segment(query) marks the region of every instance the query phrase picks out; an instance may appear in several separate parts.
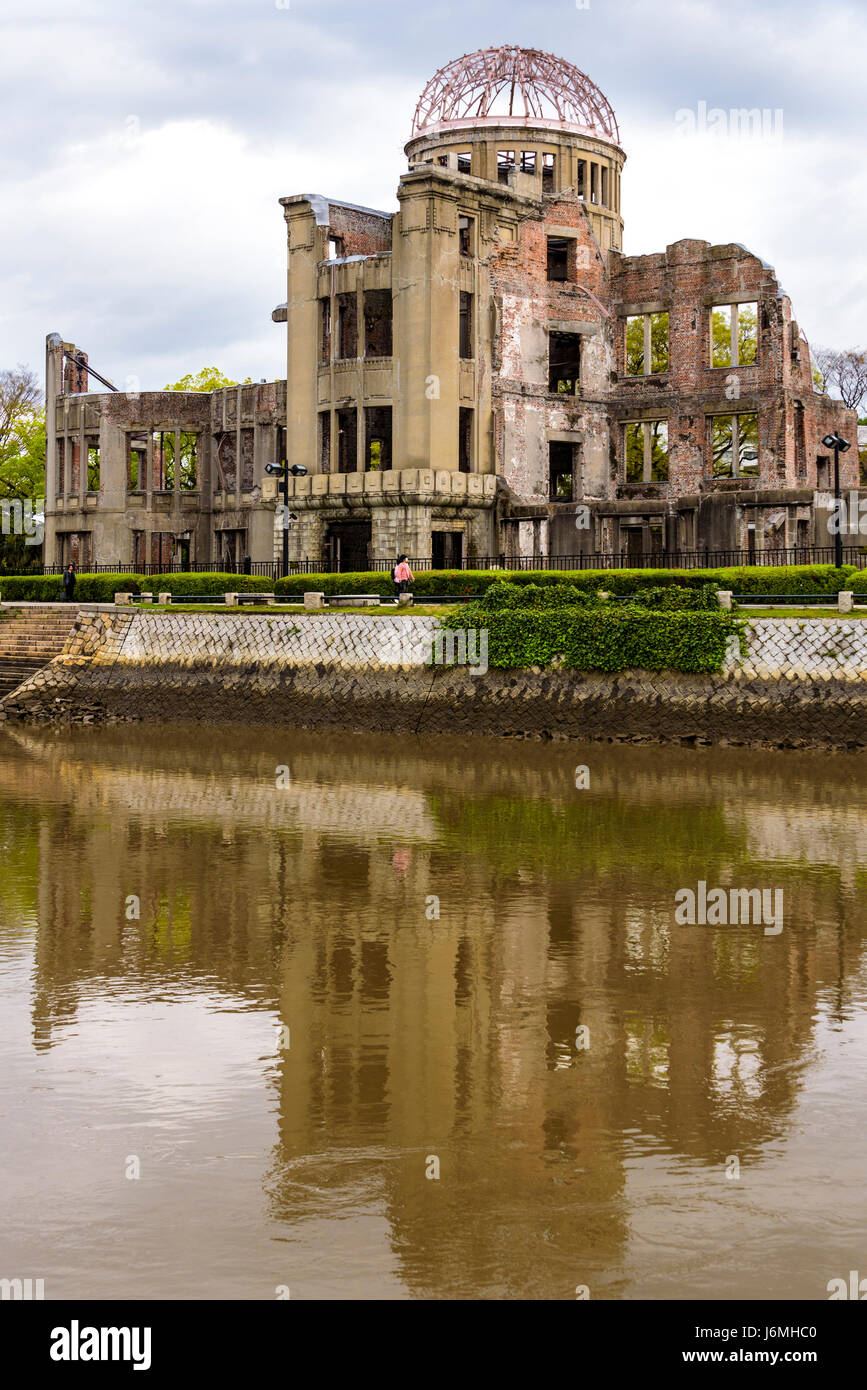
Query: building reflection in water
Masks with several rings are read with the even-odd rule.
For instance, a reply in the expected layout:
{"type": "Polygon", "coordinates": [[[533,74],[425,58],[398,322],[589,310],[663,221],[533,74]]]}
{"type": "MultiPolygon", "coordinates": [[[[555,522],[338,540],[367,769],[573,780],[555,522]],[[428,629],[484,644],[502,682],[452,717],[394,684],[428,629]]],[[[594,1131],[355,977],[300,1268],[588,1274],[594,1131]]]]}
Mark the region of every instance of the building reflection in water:
{"type": "Polygon", "coordinates": [[[401,1280],[415,1296],[461,1296],[471,1280],[486,1296],[547,1295],[585,1281],[603,1296],[623,1293],[620,1269],[629,1233],[628,1168],[639,1151],[721,1168],[732,1153],[748,1164],[786,1130],[815,1050],[816,1018],[843,1019],[863,956],[865,917],[857,897],[867,853],[859,812],[860,760],[814,756],[624,748],[433,742],[261,732],[119,729],[54,734],[16,729],[3,733],[0,790],[7,873],[0,895],[3,922],[35,923],[32,1021],[34,1046],[48,1050],[77,1012],[80,996],[120,980],[142,992],[217,992],[288,1026],[291,1046],[264,1061],[277,1092],[276,1133],[264,1185],[269,1217],[280,1228],[315,1216],[375,1211],[386,1218],[401,1280]],[[702,879],[713,885],[782,887],[787,905],[784,932],[673,926],[673,893],[702,879]],[[575,789],[574,763],[591,766],[591,788],[575,789]],[[288,788],[275,785],[280,764],[292,770],[288,788]],[[440,1179],[424,1177],[435,1155],[440,1179]]]}

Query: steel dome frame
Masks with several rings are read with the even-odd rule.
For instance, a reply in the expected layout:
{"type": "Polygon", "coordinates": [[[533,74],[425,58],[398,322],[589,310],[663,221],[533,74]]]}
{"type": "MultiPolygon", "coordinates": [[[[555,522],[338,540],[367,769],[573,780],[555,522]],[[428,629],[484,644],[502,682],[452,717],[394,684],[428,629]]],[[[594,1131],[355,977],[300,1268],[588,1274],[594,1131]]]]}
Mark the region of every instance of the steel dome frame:
{"type": "Polygon", "coordinates": [[[619,130],[613,109],[605,96],[592,80],[571,63],[543,51],[512,46],[502,46],[478,51],[454,60],[438,71],[426,85],[418,101],[413,119],[412,138],[422,135],[430,127],[446,122],[497,117],[492,107],[505,91],[508,96],[508,112],[502,113],[513,119],[522,117],[530,121],[555,119],[565,125],[594,130],[619,144],[619,130]]]}

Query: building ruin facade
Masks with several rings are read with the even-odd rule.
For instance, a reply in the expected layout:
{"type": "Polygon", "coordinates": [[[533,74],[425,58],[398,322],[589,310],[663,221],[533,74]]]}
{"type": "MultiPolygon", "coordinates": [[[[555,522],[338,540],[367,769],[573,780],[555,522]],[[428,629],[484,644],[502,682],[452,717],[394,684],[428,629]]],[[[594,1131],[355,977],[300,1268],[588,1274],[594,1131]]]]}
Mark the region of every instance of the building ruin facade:
{"type": "MultiPolygon", "coordinates": [[[[466,56],[436,73],[418,101],[393,214],[306,193],[280,198],[287,229],[287,299],[271,315],[286,331],[287,379],[208,392],[90,392],[87,356],[54,334],[47,345],[46,564],[220,568],[276,562],[287,525],[290,565],[356,571],[390,565],[398,551],[437,568],[485,563],[632,562],[727,552],[741,557],[827,546],[832,462],[820,440],[831,431],[856,440],[856,416],[814,388],[809,348],[772,267],[739,245],[682,239],[656,254],[629,257],[622,252],[621,182],[626,158],[613,110],[599,88],[569,63],[535,51],[501,47],[466,56]],[[265,465],[286,459],[308,470],[290,480],[287,509],[265,465]]],[[[859,487],[857,448],[841,458],[841,487],[859,487]]]]}

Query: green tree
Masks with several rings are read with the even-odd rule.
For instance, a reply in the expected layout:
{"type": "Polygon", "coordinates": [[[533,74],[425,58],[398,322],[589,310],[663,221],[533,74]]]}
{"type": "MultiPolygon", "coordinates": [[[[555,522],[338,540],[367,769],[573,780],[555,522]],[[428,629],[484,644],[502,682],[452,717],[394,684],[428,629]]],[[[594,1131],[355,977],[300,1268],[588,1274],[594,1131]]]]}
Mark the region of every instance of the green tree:
{"type": "MultiPolygon", "coordinates": [[[[215,367],[205,367],[195,374],[189,373],[174,383],[167,384],[164,389],[168,391],[199,392],[210,392],[238,385],[252,384],[252,379],[248,377],[241,384],[230,378],[215,367]]],[[[198,485],[198,475],[195,434],[182,432],[180,438],[180,474],[179,485],[182,490],[195,489],[198,485]]],[[[161,441],[164,460],[165,486],[171,488],[175,487],[175,439],[172,433],[163,433],[161,441]]]]}
{"type": "MultiPolygon", "coordinates": [[[[40,521],[45,489],[45,418],[42,393],[38,380],[30,369],[19,365],[16,369],[0,371],[0,496],[11,501],[30,502],[32,522],[40,521]]],[[[41,567],[41,545],[27,544],[32,527],[27,524],[28,536],[11,530],[6,534],[0,534],[0,573],[25,573],[41,567]]],[[[8,519],[15,513],[7,507],[5,515],[8,519]]]]}
{"type": "Polygon", "coordinates": [[[42,391],[35,374],[28,368],[20,366],[12,370],[0,370],[0,492],[4,497],[36,500],[44,496],[45,470],[45,420],[42,391]]]}
{"type": "Polygon", "coordinates": [[[215,367],[205,367],[196,374],[189,373],[174,384],[167,384],[163,389],[174,391],[209,392],[240,384],[252,384],[251,378],[247,378],[243,383],[239,383],[228,377],[215,367]]]}

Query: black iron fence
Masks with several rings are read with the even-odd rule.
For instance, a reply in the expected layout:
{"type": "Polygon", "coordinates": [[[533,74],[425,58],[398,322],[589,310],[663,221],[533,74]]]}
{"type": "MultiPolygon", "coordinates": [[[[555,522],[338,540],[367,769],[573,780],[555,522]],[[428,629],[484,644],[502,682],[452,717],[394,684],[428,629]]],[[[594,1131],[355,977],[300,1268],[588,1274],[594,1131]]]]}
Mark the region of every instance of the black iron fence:
{"type": "MultiPolygon", "coordinates": [[[[722,568],[745,566],[833,565],[835,560],[834,546],[822,547],[797,547],[760,551],[733,549],[727,550],[651,551],[635,554],[592,553],[577,555],[472,556],[442,569],[449,571],[464,570],[502,569],[507,571],[624,569],[643,568],[677,569],[722,568]]],[[[222,561],[204,561],[166,565],[150,563],[130,571],[147,577],[180,573],[199,573],[244,574],[277,580],[284,570],[280,561],[252,561],[248,559],[237,563],[222,561]]],[[[320,559],[306,558],[289,562],[287,574],[338,573],[339,569],[320,559]]],[[[843,546],[843,563],[860,568],[867,566],[867,547],[843,546]]],[[[390,572],[396,560],[386,559],[367,562],[367,571],[390,572]]],[[[409,564],[414,571],[430,570],[434,565],[430,557],[410,557],[409,564]]],[[[124,572],[118,565],[90,565],[85,572],[94,574],[124,572]]],[[[42,574],[62,574],[62,566],[44,566],[42,574]]]]}

